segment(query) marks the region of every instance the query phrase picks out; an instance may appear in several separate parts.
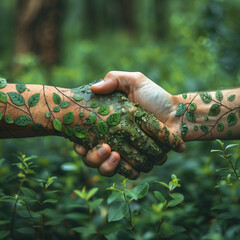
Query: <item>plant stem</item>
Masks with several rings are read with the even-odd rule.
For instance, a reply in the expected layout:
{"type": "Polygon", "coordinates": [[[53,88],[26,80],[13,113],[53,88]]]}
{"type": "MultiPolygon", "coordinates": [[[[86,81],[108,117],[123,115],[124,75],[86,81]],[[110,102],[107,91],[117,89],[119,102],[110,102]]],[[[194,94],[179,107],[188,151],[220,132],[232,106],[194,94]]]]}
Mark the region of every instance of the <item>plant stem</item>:
{"type": "MultiPolygon", "coordinates": [[[[225,157],[228,161],[230,164],[233,170],[237,180],[239,180],[239,177],[237,173],[235,168],[234,167],[230,158],[232,157],[225,157]]],[[[225,156],[227,155],[226,151],[227,150],[223,149],[224,153],[225,156]]]]}

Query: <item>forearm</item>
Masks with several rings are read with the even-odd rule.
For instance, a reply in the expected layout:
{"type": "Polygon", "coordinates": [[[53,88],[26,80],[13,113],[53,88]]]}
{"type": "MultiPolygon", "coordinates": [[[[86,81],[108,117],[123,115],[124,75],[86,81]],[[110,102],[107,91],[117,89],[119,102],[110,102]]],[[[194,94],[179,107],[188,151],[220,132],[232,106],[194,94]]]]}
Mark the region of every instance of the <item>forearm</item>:
{"type": "Polygon", "coordinates": [[[173,96],[173,104],[174,108],[172,112],[169,120],[177,131],[177,132],[185,141],[202,140],[225,139],[239,139],[240,133],[240,111],[239,113],[240,105],[240,89],[234,89],[228,90],[210,92],[190,93],[173,96]]]}

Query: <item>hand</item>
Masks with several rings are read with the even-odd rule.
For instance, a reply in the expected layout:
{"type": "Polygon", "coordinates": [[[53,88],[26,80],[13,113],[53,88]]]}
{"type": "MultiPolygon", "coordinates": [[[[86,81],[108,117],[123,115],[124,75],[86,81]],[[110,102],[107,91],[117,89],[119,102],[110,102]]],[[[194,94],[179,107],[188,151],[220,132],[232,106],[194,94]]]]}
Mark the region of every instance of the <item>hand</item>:
{"type": "MultiPolygon", "coordinates": [[[[171,122],[171,114],[173,106],[173,99],[172,95],[171,95],[142,74],[141,73],[119,72],[109,72],[104,79],[104,80],[92,86],[91,89],[94,92],[100,94],[106,94],[110,93],[115,90],[119,90],[125,92],[131,101],[137,103],[148,111],[151,112],[168,127],[171,131],[175,132],[175,128],[174,122],[171,122]]],[[[98,149],[95,148],[87,152],[87,150],[83,146],[75,145],[74,147],[76,152],[84,156],[84,161],[87,166],[98,167],[99,171],[102,175],[108,176],[112,176],[114,174],[118,164],[120,160],[120,156],[116,151],[111,152],[110,145],[104,144],[98,149]]],[[[128,170],[133,172],[136,178],[139,173],[132,166],[132,165],[126,162],[125,166],[128,170]]],[[[176,150],[180,152],[184,151],[185,147],[183,143],[181,142],[176,150]]],[[[164,145],[164,137],[167,136],[163,134],[161,140],[164,145]]],[[[162,164],[166,159],[166,154],[161,162],[162,164]]],[[[142,126],[145,131],[147,130],[142,126]]]]}

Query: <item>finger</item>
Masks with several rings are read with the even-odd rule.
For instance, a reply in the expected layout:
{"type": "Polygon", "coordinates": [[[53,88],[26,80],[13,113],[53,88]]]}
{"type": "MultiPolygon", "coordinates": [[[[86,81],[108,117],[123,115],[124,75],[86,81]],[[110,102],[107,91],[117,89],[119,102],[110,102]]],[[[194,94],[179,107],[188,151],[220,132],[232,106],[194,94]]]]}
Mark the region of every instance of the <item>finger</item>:
{"type": "Polygon", "coordinates": [[[90,167],[97,168],[109,157],[111,153],[111,149],[109,145],[107,144],[102,144],[100,148],[98,147],[96,147],[89,151],[87,153],[83,159],[84,162],[86,166],[90,167]]]}
{"type": "Polygon", "coordinates": [[[164,154],[164,156],[161,160],[160,158],[159,161],[155,162],[155,165],[159,166],[164,164],[167,160],[167,154],[164,154]]]}
{"type": "Polygon", "coordinates": [[[76,153],[83,156],[86,155],[87,151],[88,150],[81,145],[79,145],[75,143],[74,145],[74,149],[76,153]]]}
{"type": "Polygon", "coordinates": [[[124,175],[123,176],[132,180],[134,180],[138,178],[140,174],[139,172],[134,169],[131,165],[122,159],[121,159],[117,168],[116,169],[116,173],[117,171],[120,175],[124,175]]]}
{"type": "Polygon", "coordinates": [[[116,152],[113,151],[107,159],[99,166],[98,170],[101,175],[109,177],[113,176],[116,172],[115,171],[117,167],[120,160],[120,155],[116,152]]]}

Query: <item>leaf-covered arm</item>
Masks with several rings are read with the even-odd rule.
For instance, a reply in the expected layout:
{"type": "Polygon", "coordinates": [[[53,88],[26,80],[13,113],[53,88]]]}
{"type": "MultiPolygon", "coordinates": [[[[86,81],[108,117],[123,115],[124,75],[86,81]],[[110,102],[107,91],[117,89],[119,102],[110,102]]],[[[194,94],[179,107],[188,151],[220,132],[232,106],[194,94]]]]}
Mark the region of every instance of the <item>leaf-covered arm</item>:
{"type": "Polygon", "coordinates": [[[219,90],[210,92],[188,93],[180,94],[182,95],[173,96],[174,108],[168,122],[173,125],[174,125],[177,132],[182,137],[184,141],[202,140],[225,139],[240,139],[240,89],[232,89],[230,90],[219,90]]]}

